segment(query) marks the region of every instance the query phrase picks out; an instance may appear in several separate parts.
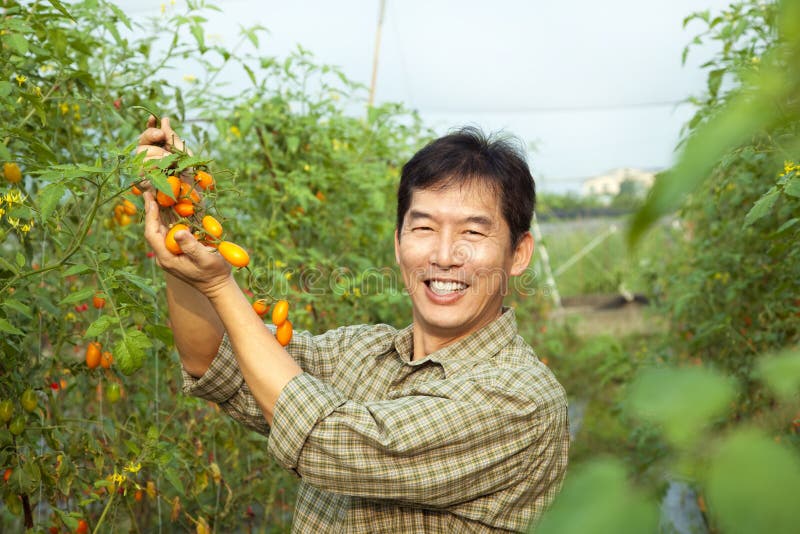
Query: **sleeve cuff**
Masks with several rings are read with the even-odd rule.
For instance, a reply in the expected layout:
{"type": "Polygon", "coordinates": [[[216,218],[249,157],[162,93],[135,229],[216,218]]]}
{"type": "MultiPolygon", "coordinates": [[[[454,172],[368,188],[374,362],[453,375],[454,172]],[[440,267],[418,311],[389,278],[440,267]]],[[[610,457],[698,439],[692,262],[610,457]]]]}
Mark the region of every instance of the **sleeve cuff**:
{"type": "Polygon", "coordinates": [[[183,390],[185,394],[194,396],[208,400],[218,404],[225,403],[240,390],[244,382],[227,335],[225,334],[215,357],[212,361],[207,371],[199,378],[195,378],[182,368],[183,384],[183,390]]]}
{"type": "Polygon", "coordinates": [[[302,449],[309,435],[317,423],[347,401],[343,394],[331,386],[324,383],[308,373],[301,373],[290,380],[281,392],[276,402],[268,445],[268,449],[279,463],[287,469],[296,471],[302,449]]]}

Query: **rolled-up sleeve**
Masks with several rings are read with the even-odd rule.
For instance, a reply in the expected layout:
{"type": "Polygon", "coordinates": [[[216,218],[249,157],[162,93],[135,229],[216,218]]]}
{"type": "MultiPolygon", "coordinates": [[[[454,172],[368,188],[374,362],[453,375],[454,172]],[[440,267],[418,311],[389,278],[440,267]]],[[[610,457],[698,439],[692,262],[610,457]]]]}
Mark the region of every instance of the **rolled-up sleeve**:
{"type": "Polygon", "coordinates": [[[227,334],[225,334],[217,354],[204,374],[198,378],[192,376],[182,369],[184,394],[195,396],[218,404],[223,411],[231,417],[251,429],[265,435],[269,435],[269,428],[262,411],[244,380],[240,370],[227,334]]]}
{"type": "Polygon", "coordinates": [[[292,380],[282,392],[276,405],[269,447],[283,466],[296,472],[307,482],[323,490],[368,498],[386,499],[429,507],[446,507],[459,504],[501,490],[519,482],[523,477],[540,476],[551,477],[550,462],[543,458],[542,443],[553,440],[558,444],[553,453],[567,461],[566,400],[555,398],[540,402],[518,391],[505,391],[502,385],[490,380],[472,379],[429,385],[386,400],[363,402],[348,400],[334,388],[310,376],[300,375],[292,380]]]}

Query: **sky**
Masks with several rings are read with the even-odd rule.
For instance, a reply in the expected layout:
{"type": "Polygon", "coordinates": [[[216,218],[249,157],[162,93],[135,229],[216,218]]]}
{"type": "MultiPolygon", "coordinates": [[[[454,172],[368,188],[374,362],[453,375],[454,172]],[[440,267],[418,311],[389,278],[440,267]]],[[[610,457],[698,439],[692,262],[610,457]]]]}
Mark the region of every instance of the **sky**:
{"type": "MultiPolygon", "coordinates": [[[[702,93],[706,74],[698,67],[716,53],[713,43],[691,49],[686,66],[681,65],[681,50],[703,27],[695,21],[684,29],[681,21],[690,13],[707,9],[717,13],[730,2],[726,0],[620,0],[559,2],[551,0],[386,0],[382,29],[376,92],[376,102],[397,101],[418,112],[426,124],[439,134],[466,124],[517,135],[530,148],[529,161],[539,190],[553,192],[579,191],[583,180],[623,166],[657,171],[673,163],[681,127],[692,115],[693,107],[683,102],[689,95],[702,93]]],[[[259,24],[269,28],[269,36],[261,41],[259,53],[284,57],[300,43],[323,63],[339,66],[348,77],[366,85],[370,84],[380,0],[280,0],[216,0],[221,13],[209,15],[215,38],[228,47],[239,41],[240,27],[259,24]]],[[[167,10],[183,10],[186,0],[115,0],[132,19],[158,16],[163,3],[167,10]]]]}

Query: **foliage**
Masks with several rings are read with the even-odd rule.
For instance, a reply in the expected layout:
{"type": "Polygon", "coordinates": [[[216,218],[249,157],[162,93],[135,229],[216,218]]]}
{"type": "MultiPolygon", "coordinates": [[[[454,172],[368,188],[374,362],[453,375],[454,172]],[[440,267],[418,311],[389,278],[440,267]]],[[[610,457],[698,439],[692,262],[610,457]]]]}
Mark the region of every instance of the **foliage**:
{"type": "Polygon", "coordinates": [[[98,531],[110,524],[137,531],[214,528],[219,531],[245,530],[258,523],[279,531],[288,529],[294,485],[290,475],[278,469],[266,455],[265,441],[219,415],[218,409],[180,394],[181,376],[166,318],[163,279],[147,251],[140,226],[141,202],[127,193],[142,173],[141,160],[131,154],[150,110],[180,119],[174,123],[196,155],[182,165],[209,165],[218,188],[205,198],[206,206],[251,254],[253,269],[236,275],[255,297],[288,298],[296,327],[324,331],[339,319],[404,324],[408,316],[393,265],[391,201],[400,163],[426,137],[416,117],[393,104],[372,109],[364,120],[347,114],[344,109],[363,103],[363,90],[332,67],[320,66],[302,48],[284,60],[239,52],[248,43],[257,49],[263,29],[243,29],[240,43],[230,50],[205,40],[204,3],[191,4],[185,13],[172,10],[139,25],[106,0],[30,2],[4,1],[0,23],[0,152],[5,178],[0,186],[1,396],[12,417],[0,423],[0,468],[12,471],[0,490],[6,505],[0,513],[0,531],[19,527],[76,529],[81,518],[98,531]],[[83,355],[90,340],[114,354],[112,368],[87,369],[83,355]],[[219,81],[231,70],[243,72],[251,85],[235,95],[219,81]],[[177,61],[194,60],[198,76],[175,77],[177,61]],[[37,405],[28,412],[20,399],[27,388],[33,390],[37,405]],[[116,209],[125,197],[140,209],[132,217],[116,209]],[[95,296],[105,299],[102,307],[91,306],[95,296]]]}

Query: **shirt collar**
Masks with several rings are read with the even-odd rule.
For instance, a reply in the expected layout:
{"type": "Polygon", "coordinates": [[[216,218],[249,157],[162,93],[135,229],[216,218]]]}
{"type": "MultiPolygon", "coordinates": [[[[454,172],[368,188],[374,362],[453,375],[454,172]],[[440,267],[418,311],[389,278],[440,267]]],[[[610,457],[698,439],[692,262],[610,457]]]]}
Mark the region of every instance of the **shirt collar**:
{"type": "Polygon", "coordinates": [[[517,334],[517,326],[514,310],[510,308],[503,308],[502,314],[489,324],[465,337],[430,354],[421,360],[411,361],[411,357],[413,349],[413,325],[408,326],[398,332],[394,339],[394,349],[401,359],[409,365],[416,366],[428,361],[432,361],[442,365],[447,377],[469,368],[497,353],[505,346],[510,343],[517,334]]]}

